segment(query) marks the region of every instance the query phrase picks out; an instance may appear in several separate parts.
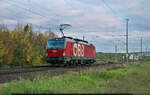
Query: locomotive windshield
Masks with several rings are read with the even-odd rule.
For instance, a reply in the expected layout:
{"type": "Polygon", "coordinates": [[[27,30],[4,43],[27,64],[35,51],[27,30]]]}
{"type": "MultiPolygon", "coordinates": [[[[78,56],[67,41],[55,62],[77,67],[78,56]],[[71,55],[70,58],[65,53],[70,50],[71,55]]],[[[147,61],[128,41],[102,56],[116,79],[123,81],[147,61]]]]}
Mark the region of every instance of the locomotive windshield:
{"type": "Polygon", "coordinates": [[[64,40],[62,39],[52,39],[48,41],[47,44],[46,49],[63,49],[64,47],[64,40]]]}

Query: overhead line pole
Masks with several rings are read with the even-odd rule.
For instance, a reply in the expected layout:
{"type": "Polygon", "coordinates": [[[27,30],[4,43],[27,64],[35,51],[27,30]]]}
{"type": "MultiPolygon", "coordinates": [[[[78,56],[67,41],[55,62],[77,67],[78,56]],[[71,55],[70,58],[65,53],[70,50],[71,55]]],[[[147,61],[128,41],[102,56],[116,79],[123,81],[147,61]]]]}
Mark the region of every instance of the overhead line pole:
{"type": "Polygon", "coordinates": [[[115,61],[117,64],[117,43],[115,46],[115,61]]]}
{"type": "Polygon", "coordinates": [[[141,59],[142,57],[142,36],[141,38],[141,59]]]}
{"type": "Polygon", "coordinates": [[[126,60],[128,64],[128,57],[129,59],[128,54],[128,23],[129,19],[126,19],[126,60]]]}
{"type": "Polygon", "coordinates": [[[85,38],[85,36],[83,36],[83,41],[85,38]]]}
{"type": "Polygon", "coordinates": [[[147,55],[147,46],[146,48],[146,57],[147,55]]]}

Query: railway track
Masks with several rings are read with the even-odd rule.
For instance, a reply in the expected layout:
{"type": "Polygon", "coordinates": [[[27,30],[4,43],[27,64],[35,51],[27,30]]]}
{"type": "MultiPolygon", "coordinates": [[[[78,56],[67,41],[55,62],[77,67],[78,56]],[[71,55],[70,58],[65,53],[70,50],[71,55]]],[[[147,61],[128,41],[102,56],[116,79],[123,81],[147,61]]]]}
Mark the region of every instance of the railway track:
{"type": "Polygon", "coordinates": [[[31,72],[34,71],[32,72],[37,71],[50,69],[54,69],[52,70],[57,69],[63,69],[61,68],[66,69],[70,69],[71,67],[71,69],[80,67],[84,68],[85,67],[93,67],[105,65],[111,65],[109,64],[105,64],[107,63],[103,64],[99,64],[85,65],[81,66],[83,65],[75,66],[64,67],[54,66],[33,66],[23,67],[19,67],[5,68],[0,68],[0,75],[4,74],[8,74],[6,73],[10,74],[13,73],[11,74],[16,73],[27,72],[31,72]]]}
{"type": "Polygon", "coordinates": [[[108,70],[111,69],[119,68],[119,67],[123,65],[119,63],[117,64],[108,64],[104,63],[106,64],[95,64],[83,66],[69,67],[56,67],[46,66],[42,66],[26,67],[20,67],[7,69],[5,68],[0,69],[0,83],[4,83],[9,82],[13,80],[17,80],[21,78],[28,79],[32,78],[30,79],[32,79],[36,77],[40,77],[38,76],[46,74],[49,72],[50,72],[51,76],[55,76],[59,75],[64,74],[71,71],[76,72],[80,72],[84,70],[86,70],[90,68],[96,69],[97,68],[102,69],[100,68],[104,68],[108,70]]]}

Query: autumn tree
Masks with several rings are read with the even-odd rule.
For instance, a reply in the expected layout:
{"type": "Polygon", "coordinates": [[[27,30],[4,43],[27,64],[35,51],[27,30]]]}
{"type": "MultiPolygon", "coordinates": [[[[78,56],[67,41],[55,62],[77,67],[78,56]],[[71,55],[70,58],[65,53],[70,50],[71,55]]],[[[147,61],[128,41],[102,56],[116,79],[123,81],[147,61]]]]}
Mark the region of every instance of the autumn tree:
{"type": "Polygon", "coordinates": [[[58,36],[51,31],[50,31],[43,33],[39,32],[38,34],[33,30],[32,25],[27,24],[27,25],[23,26],[25,27],[23,29],[21,24],[18,24],[14,30],[9,30],[5,25],[1,25],[0,28],[0,66],[17,66],[34,65],[41,65],[45,63],[44,59],[45,57],[45,49],[47,41],[50,37],[51,38],[58,36]]]}

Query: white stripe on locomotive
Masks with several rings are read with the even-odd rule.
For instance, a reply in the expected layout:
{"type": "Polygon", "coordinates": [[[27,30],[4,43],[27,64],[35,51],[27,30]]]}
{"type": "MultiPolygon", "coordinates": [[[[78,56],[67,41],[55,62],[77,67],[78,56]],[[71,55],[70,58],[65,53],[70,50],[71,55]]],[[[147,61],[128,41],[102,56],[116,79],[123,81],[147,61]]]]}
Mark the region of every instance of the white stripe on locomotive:
{"type": "Polygon", "coordinates": [[[76,42],[73,46],[73,50],[74,56],[77,56],[77,46],[76,42]],[[76,48],[76,52],[75,50],[76,48]]]}
{"type": "Polygon", "coordinates": [[[80,56],[84,56],[84,45],[80,45],[79,43],[78,46],[76,42],[73,46],[73,50],[74,56],[78,56],[76,55],[80,56]]]}
{"type": "Polygon", "coordinates": [[[81,56],[84,56],[84,45],[81,45],[81,56]]]}
{"type": "Polygon", "coordinates": [[[81,52],[81,48],[79,43],[78,45],[78,56],[80,56],[81,52]]]}

